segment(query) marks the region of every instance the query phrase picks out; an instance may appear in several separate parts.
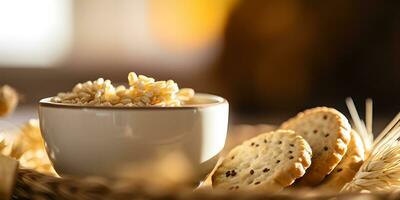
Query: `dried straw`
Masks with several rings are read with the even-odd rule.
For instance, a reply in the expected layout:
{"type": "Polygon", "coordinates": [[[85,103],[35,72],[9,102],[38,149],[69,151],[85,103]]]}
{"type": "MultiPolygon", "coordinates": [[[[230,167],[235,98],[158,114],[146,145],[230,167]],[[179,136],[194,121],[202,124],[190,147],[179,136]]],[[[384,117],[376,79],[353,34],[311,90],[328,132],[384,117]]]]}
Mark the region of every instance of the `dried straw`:
{"type": "Polygon", "coordinates": [[[400,144],[399,140],[400,136],[400,112],[396,116],[379,135],[372,145],[372,149],[369,155],[351,182],[345,185],[342,191],[361,191],[366,190],[371,192],[392,191],[400,189],[400,144]]]}
{"type": "Polygon", "coordinates": [[[372,125],[373,119],[373,103],[372,99],[367,99],[366,102],[366,123],[367,131],[368,133],[372,133],[373,131],[372,132],[373,128],[372,130],[373,123],[372,125]]]}
{"type": "Polygon", "coordinates": [[[352,99],[347,97],[346,102],[346,103],[353,121],[354,128],[356,132],[360,134],[360,136],[364,143],[367,154],[371,150],[373,145],[374,139],[372,128],[372,109],[373,111],[372,104],[372,100],[367,98],[366,103],[366,119],[367,125],[361,120],[359,116],[354,103],[352,99]]]}

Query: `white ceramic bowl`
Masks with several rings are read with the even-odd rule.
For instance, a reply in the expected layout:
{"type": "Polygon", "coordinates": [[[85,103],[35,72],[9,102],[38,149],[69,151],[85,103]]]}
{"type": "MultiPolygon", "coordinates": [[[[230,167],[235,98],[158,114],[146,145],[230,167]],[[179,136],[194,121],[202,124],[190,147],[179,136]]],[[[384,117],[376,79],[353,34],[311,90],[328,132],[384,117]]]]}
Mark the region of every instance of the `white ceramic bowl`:
{"type": "Polygon", "coordinates": [[[209,172],[217,162],[219,153],[224,146],[227,132],[229,105],[226,100],[217,96],[206,94],[196,94],[191,104],[183,107],[91,107],[54,103],[50,102],[50,98],[42,99],[39,104],[39,114],[41,131],[46,143],[48,154],[57,172],[61,175],[73,175],[86,176],[90,175],[113,176],[115,170],[126,164],[147,161],[159,153],[179,150],[189,159],[199,177],[209,172]]]}

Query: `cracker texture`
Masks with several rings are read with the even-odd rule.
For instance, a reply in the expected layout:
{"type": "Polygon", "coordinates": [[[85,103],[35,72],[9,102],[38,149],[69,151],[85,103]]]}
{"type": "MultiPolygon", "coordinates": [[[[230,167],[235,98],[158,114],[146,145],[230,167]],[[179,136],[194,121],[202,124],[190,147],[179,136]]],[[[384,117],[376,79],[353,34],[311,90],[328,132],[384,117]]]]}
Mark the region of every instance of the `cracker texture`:
{"type": "Polygon", "coordinates": [[[365,158],[365,150],[364,145],[359,135],[356,131],[352,130],[351,133],[351,140],[348,146],[347,152],[341,161],[337,166],[332,172],[331,174],[327,176],[319,187],[319,189],[334,192],[340,191],[345,184],[351,181],[361,166],[365,158]]]}
{"type": "Polygon", "coordinates": [[[293,131],[287,130],[279,130],[261,134],[244,142],[230,151],[212,177],[213,187],[216,188],[231,190],[255,190],[276,192],[294,183],[296,179],[303,176],[311,163],[312,152],[310,147],[304,139],[293,131]]]}
{"type": "Polygon", "coordinates": [[[285,122],[281,126],[282,129],[289,129],[294,131],[305,139],[311,147],[313,153],[312,164],[305,175],[300,179],[296,185],[303,186],[315,186],[323,180],[325,176],[331,173],[339,163],[345,154],[351,137],[350,134],[351,128],[345,116],[335,109],[326,107],[318,107],[316,108],[312,108],[300,113],[293,118],[285,122]]]}

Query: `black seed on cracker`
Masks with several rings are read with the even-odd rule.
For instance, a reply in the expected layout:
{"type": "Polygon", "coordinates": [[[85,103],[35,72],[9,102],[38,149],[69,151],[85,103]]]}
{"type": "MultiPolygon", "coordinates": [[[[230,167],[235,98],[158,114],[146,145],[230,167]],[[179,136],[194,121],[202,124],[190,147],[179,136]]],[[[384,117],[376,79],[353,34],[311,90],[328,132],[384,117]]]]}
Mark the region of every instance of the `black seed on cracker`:
{"type": "Polygon", "coordinates": [[[277,160],[276,163],[280,163],[280,160],[277,160]]]}
{"type": "Polygon", "coordinates": [[[340,167],[337,171],[338,172],[340,172],[344,169],[341,168],[340,167]]]}
{"type": "Polygon", "coordinates": [[[254,174],[254,170],[252,170],[254,169],[250,170],[250,174],[253,175],[254,174]]]}
{"type": "Polygon", "coordinates": [[[271,170],[267,168],[264,168],[263,171],[265,173],[271,170]]]}
{"type": "Polygon", "coordinates": [[[228,171],[225,173],[226,177],[228,177],[232,174],[230,173],[232,172],[228,171]]]}
{"type": "Polygon", "coordinates": [[[239,186],[236,186],[235,189],[239,189],[239,186]]]}
{"type": "Polygon", "coordinates": [[[290,155],[289,159],[293,159],[295,157],[291,156],[290,155]]]}
{"type": "Polygon", "coordinates": [[[315,134],[319,131],[316,130],[314,130],[313,133],[315,134]]]}
{"type": "Polygon", "coordinates": [[[325,137],[328,137],[329,135],[329,133],[325,134],[325,137]]]}
{"type": "Polygon", "coordinates": [[[328,118],[327,115],[324,115],[323,118],[325,120],[328,118]]]}
{"type": "Polygon", "coordinates": [[[268,140],[264,139],[264,143],[267,143],[267,141],[268,140]]]}
{"type": "Polygon", "coordinates": [[[236,174],[235,170],[232,170],[231,172],[231,176],[236,176],[237,172],[236,174]]]}
{"type": "Polygon", "coordinates": [[[257,147],[259,147],[259,144],[254,145],[257,147]]]}
{"type": "Polygon", "coordinates": [[[254,146],[256,144],[253,142],[252,141],[251,146],[254,146]]]}
{"type": "Polygon", "coordinates": [[[257,185],[261,183],[262,182],[258,181],[253,184],[257,185]]]}
{"type": "Polygon", "coordinates": [[[282,141],[279,141],[278,144],[282,144],[282,141]]]}
{"type": "Polygon", "coordinates": [[[231,159],[233,160],[235,157],[236,156],[232,156],[231,159]]]}
{"type": "Polygon", "coordinates": [[[290,144],[291,147],[294,147],[294,144],[290,144]]]}
{"type": "Polygon", "coordinates": [[[328,149],[327,145],[326,147],[325,145],[324,150],[327,151],[328,149]]]}
{"type": "Polygon", "coordinates": [[[290,150],[290,151],[287,152],[290,153],[290,154],[294,152],[290,150]]]}

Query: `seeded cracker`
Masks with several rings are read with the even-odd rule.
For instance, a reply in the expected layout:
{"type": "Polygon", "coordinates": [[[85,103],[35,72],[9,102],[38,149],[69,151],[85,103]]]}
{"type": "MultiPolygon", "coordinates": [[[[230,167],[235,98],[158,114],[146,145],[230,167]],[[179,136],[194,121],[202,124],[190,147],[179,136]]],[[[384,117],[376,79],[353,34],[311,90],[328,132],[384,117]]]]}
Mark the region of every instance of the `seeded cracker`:
{"type": "Polygon", "coordinates": [[[345,116],[336,110],[331,108],[323,107],[316,108],[310,109],[299,114],[295,117],[282,124],[281,128],[293,130],[304,138],[311,146],[313,154],[312,164],[303,178],[299,181],[299,185],[306,186],[313,186],[321,182],[337,165],[339,163],[346,152],[348,144],[350,140],[350,132],[351,128],[345,116]]]}
{"type": "Polygon", "coordinates": [[[341,161],[337,166],[332,172],[332,173],[327,176],[319,187],[320,189],[329,191],[336,192],[340,191],[345,184],[351,181],[359,169],[363,162],[365,158],[365,152],[364,145],[358,133],[353,130],[351,132],[351,140],[348,146],[348,149],[345,155],[341,161]]]}
{"type": "Polygon", "coordinates": [[[216,171],[212,177],[213,183],[213,187],[230,190],[241,190],[241,189],[269,191],[273,192],[279,191],[293,183],[298,178],[304,175],[306,169],[311,165],[311,148],[303,138],[292,131],[286,130],[279,130],[261,134],[245,142],[231,150],[216,171]]]}

